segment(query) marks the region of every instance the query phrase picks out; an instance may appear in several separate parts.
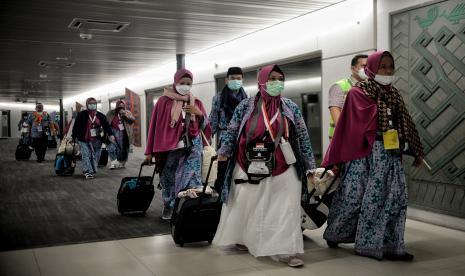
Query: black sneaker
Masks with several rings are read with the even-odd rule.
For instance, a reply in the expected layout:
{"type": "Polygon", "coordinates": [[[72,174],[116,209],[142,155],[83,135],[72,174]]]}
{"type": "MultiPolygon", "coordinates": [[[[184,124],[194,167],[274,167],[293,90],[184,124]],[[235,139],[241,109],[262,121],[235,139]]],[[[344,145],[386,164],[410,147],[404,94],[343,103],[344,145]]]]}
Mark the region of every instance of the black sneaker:
{"type": "Polygon", "coordinates": [[[338,248],[338,244],[337,242],[333,242],[328,240],[326,240],[326,242],[329,248],[335,249],[338,248]]]}

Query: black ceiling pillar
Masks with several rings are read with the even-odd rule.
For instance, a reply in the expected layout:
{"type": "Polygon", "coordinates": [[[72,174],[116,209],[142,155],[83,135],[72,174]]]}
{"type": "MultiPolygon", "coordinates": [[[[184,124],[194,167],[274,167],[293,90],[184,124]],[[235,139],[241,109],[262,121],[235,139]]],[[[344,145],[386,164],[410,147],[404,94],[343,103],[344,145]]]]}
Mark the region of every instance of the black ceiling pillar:
{"type": "Polygon", "coordinates": [[[177,70],[182,69],[186,68],[185,67],[185,55],[183,54],[176,54],[177,68],[177,70]]]}

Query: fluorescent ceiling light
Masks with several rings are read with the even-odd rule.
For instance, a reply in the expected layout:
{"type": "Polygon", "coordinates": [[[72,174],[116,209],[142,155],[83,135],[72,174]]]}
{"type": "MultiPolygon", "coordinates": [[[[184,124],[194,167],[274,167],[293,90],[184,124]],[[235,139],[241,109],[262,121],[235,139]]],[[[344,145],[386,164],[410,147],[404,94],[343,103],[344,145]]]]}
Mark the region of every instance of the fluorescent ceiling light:
{"type": "MultiPolygon", "coordinates": [[[[272,61],[290,57],[302,52],[302,45],[311,45],[326,37],[331,37],[336,34],[344,32],[353,32],[355,27],[373,14],[371,1],[367,0],[343,1],[338,8],[331,6],[270,27],[194,54],[186,54],[185,61],[187,69],[198,75],[207,70],[219,72],[226,71],[229,66],[238,66],[245,67],[260,64],[267,60],[272,61]]],[[[124,89],[128,87],[137,92],[136,87],[147,90],[148,86],[155,87],[164,85],[172,82],[172,77],[176,69],[176,62],[173,61],[147,70],[114,83],[108,84],[63,100],[65,105],[73,103],[91,96],[95,97],[120,93],[124,93],[124,89]]]]}
{"type": "MultiPolygon", "coordinates": [[[[21,109],[26,110],[35,110],[36,104],[30,103],[24,103],[4,102],[0,102],[0,107],[13,108],[21,109]]],[[[49,111],[57,111],[59,110],[59,106],[57,105],[46,105],[45,103],[44,108],[44,110],[49,111]]]]}

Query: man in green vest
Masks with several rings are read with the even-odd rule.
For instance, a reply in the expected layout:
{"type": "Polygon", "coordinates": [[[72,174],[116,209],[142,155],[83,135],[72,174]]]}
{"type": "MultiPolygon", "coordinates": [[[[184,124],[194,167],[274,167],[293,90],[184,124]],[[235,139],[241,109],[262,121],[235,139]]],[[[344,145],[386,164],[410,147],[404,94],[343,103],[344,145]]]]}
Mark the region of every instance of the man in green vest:
{"type": "Polygon", "coordinates": [[[347,78],[338,81],[332,85],[329,91],[329,97],[328,104],[330,113],[330,117],[329,138],[332,139],[336,125],[344,104],[345,99],[351,87],[355,85],[356,83],[367,79],[364,71],[367,61],[367,55],[360,54],[353,57],[351,64],[351,70],[352,74],[347,78]]]}

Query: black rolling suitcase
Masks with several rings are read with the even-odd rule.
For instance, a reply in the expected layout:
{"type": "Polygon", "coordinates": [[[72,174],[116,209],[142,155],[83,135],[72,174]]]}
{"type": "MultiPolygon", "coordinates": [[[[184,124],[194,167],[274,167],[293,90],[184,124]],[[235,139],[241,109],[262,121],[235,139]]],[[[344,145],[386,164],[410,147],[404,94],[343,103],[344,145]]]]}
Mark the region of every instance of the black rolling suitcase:
{"type": "MultiPolygon", "coordinates": [[[[206,241],[211,243],[215,235],[220,218],[222,204],[217,196],[206,195],[205,192],[208,182],[205,182],[203,192],[199,194],[197,198],[192,198],[186,197],[180,198],[176,198],[173,214],[171,220],[171,232],[174,242],[182,247],[186,243],[206,241]]],[[[216,160],[217,156],[213,156],[211,161],[206,179],[209,179],[213,161],[216,160]]]]}
{"type": "Polygon", "coordinates": [[[106,166],[108,162],[108,158],[109,156],[108,152],[106,148],[106,146],[105,146],[101,148],[101,152],[100,157],[98,161],[98,167],[104,167],[106,166]]]}
{"type": "MultiPolygon", "coordinates": [[[[307,197],[307,201],[301,204],[303,210],[302,219],[302,229],[314,230],[319,228],[323,226],[327,219],[331,205],[334,194],[334,192],[330,192],[331,188],[333,187],[339,176],[340,170],[335,176],[328,187],[325,191],[321,196],[314,196],[316,189],[309,191],[309,195],[307,197]]],[[[327,173],[328,169],[325,169],[321,177],[322,179],[326,173],[327,173]]]]}
{"type": "Polygon", "coordinates": [[[154,189],[153,180],[155,173],[155,168],[152,176],[141,176],[142,170],[144,164],[141,165],[138,177],[126,177],[122,179],[120,187],[118,191],[117,198],[117,206],[118,212],[122,213],[122,214],[130,212],[140,212],[145,213],[149,207],[151,203],[154,196],[154,189]]]}
{"type": "Polygon", "coordinates": [[[17,161],[25,161],[29,160],[31,156],[32,150],[28,145],[24,144],[19,144],[16,149],[15,153],[15,157],[17,161]]]}

